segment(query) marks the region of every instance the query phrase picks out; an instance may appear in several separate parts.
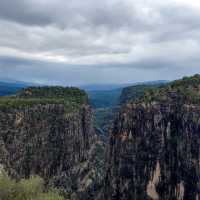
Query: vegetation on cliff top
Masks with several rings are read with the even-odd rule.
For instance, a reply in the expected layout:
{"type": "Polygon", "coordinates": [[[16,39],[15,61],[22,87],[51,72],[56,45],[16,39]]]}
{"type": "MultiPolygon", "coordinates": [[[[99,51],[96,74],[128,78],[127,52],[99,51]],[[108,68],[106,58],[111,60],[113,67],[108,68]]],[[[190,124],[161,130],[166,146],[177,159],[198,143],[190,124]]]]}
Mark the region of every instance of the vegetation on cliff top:
{"type": "Polygon", "coordinates": [[[64,104],[66,108],[74,108],[80,105],[81,104],[87,104],[88,102],[88,97],[86,93],[84,91],[77,88],[71,87],[65,87],[67,88],[55,86],[56,87],[49,87],[45,86],[47,87],[31,87],[24,89],[20,90],[17,94],[12,96],[0,97],[0,109],[19,108],[27,106],[32,106],[36,104],[64,104]]]}
{"type": "Polygon", "coordinates": [[[31,87],[24,89],[21,90],[17,93],[17,97],[24,98],[39,98],[61,99],[65,99],[71,102],[80,103],[85,103],[88,101],[87,96],[87,95],[84,91],[74,87],[63,87],[57,86],[51,87],[47,86],[45,87],[31,87]]]}
{"type": "Polygon", "coordinates": [[[147,91],[151,90],[156,89],[166,84],[162,83],[156,83],[154,84],[143,84],[131,86],[127,87],[123,89],[121,94],[120,97],[119,101],[120,105],[128,103],[129,101],[133,101],[137,99],[142,97],[147,91]]]}
{"type": "Polygon", "coordinates": [[[31,177],[28,179],[22,179],[18,181],[12,180],[7,174],[4,170],[1,170],[0,175],[0,199],[3,200],[64,200],[64,198],[63,197],[59,195],[58,191],[53,189],[47,190],[45,187],[44,180],[41,178],[37,176],[33,177],[31,177]]]}
{"type": "Polygon", "coordinates": [[[174,81],[164,86],[159,87],[159,88],[147,90],[144,95],[144,96],[137,100],[140,102],[145,101],[145,102],[158,101],[165,101],[169,102],[171,101],[175,101],[178,103],[185,103],[198,104],[200,101],[200,75],[198,74],[195,75],[191,77],[185,77],[182,79],[174,81]]]}

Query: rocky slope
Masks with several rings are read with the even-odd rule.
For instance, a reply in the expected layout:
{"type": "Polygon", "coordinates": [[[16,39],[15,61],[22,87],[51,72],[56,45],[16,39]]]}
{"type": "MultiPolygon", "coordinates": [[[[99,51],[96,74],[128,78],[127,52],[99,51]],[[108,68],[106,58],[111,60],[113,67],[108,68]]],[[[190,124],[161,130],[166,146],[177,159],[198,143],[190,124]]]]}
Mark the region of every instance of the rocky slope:
{"type": "Polygon", "coordinates": [[[64,192],[66,199],[89,199],[88,195],[94,188],[98,174],[93,162],[94,153],[94,147],[96,140],[93,128],[91,110],[88,104],[87,95],[81,90],[74,88],[48,87],[30,88],[22,90],[16,96],[0,98],[0,162],[13,178],[28,177],[33,174],[37,174],[44,178],[49,185],[59,188],[64,192]]]}
{"type": "Polygon", "coordinates": [[[105,185],[102,193],[105,200],[134,200],[154,199],[169,200],[173,199],[180,200],[195,200],[200,199],[200,105],[200,75],[196,75],[192,77],[173,82],[162,88],[148,92],[143,97],[136,101],[126,104],[121,110],[116,118],[110,133],[110,137],[107,155],[107,165],[105,185]]]}

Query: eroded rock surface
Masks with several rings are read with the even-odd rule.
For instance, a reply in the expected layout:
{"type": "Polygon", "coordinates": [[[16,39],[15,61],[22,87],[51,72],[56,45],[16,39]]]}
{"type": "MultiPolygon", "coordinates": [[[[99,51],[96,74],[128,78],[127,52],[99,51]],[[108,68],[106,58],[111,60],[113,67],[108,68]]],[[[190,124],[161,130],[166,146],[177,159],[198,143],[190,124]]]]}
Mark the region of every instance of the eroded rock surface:
{"type": "Polygon", "coordinates": [[[174,199],[193,200],[200,199],[200,105],[199,101],[200,93],[200,76],[197,75],[191,78],[187,78],[173,83],[168,86],[157,91],[137,101],[129,103],[122,108],[116,119],[110,132],[110,137],[107,155],[107,167],[106,178],[103,195],[105,200],[138,200],[151,199],[155,200],[159,199],[168,200],[174,199]]]}
{"type": "Polygon", "coordinates": [[[67,199],[88,199],[92,198],[94,188],[97,184],[97,171],[94,164],[94,159],[95,149],[94,147],[98,142],[94,132],[92,121],[92,115],[91,110],[86,100],[85,94],[77,89],[65,89],[56,87],[51,89],[52,88],[30,88],[19,93],[20,95],[15,97],[3,98],[0,101],[0,162],[13,178],[19,178],[28,177],[31,175],[39,175],[45,179],[47,184],[58,188],[62,191],[67,199]]]}

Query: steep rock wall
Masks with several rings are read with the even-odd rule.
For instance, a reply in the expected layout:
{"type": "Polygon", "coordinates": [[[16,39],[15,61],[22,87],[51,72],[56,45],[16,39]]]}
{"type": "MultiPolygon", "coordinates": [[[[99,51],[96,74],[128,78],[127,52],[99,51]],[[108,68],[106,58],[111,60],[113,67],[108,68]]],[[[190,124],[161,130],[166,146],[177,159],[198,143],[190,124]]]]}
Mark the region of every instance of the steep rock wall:
{"type": "Polygon", "coordinates": [[[82,174],[77,170],[78,166],[87,161],[91,147],[94,141],[95,137],[92,124],[92,114],[89,106],[85,104],[67,113],[64,104],[39,104],[31,106],[26,106],[22,108],[6,110],[0,110],[0,162],[12,176],[16,178],[27,177],[36,174],[42,176],[50,184],[62,189],[67,193],[72,194],[77,188],[77,176],[82,174]]]}
{"type": "Polygon", "coordinates": [[[107,153],[107,163],[106,178],[103,193],[104,199],[109,200],[135,200],[154,199],[169,200],[173,199],[180,200],[195,200],[200,199],[200,105],[198,101],[199,97],[199,76],[197,76],[196,86],[184,83],[184,88],[182,81],[175,84],[164,90],[157,92],[155,100],[146,101],[143,99],[128,104],[123,107],[116,118],[113,126],[110,131],[110,138],[107,153]],[[195,94],[193,97],[187,94],[195,94]]]}
{"type": "Polygon", "coordinates": [[[106,184],[109,185],[107,193],[107,199],[145,199],[149,198],[154,199],[194,199],[199,195],[200,173],[200,106],[186,105],[181,106],[173,105],[163,105],[154,103],[148,105],[142,104],[136,105],[132,104],[126,106],[115,122],[110,138],[110,144],[109,148],[107,177],[106,184]],[[181,196],[184,198],[179,198],[181,196]]]}

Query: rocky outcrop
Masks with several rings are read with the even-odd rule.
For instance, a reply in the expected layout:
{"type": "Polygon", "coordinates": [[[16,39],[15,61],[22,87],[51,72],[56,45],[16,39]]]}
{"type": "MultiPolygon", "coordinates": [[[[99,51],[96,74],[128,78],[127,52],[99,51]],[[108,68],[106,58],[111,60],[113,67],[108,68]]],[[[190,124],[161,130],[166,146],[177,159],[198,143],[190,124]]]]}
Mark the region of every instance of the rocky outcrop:
{"type": "MultiPolygon", "coordinates": [[[[45,179],[47,184],[52,185],[62,190],[67,199],[78,199],[78,192],[82,194],[87,190],[89,190],[94,181],[83,187],[84,181],[89,181],[86,177],[92,168],[89,159],[93,152],[92,147],[96,141],[92,123],[92,117],[91,110],[85,99],[79,91],[77,96],[77,89],[75,92],[70,89],[65,90],[61,88],[52,88],[60,92],[63,90],[68,94],[69,90],[71,95],[59,96],[56,98],[54,91],[50,96],[51,87],[44,91],[49,95],[43,97],[38,95],[43,88],[36,89],[37,93],[34,93],[35,88],[31,88],[19,94],[24,97],[19,96],[15,97],[11,97],[4,99],[0,99],[0,162],[6,169],[12,177],[17,178],[28,177],[35,174],[39,175],[45,179]],[[85,101],[79,101],[83,99],[85,101]]],[[[84,199],[84,195],[81,195],[82,199],[84,199]]]]}
{"type": "Polygon", "coordinates": [[[105,185],[103,193],[104,199],[109,200],[128,200],[132,199],[139,200],[149,199],[158,200],[156,199],[167,200],[175,199],[179,200],[200,199],[200,106],[200,75],[177,81],[163,88],[145,95],[142,99],[128,104],[123,107],[116,118],[110,133],[110,137],[107,155],[107,167],[105,185]]]}

